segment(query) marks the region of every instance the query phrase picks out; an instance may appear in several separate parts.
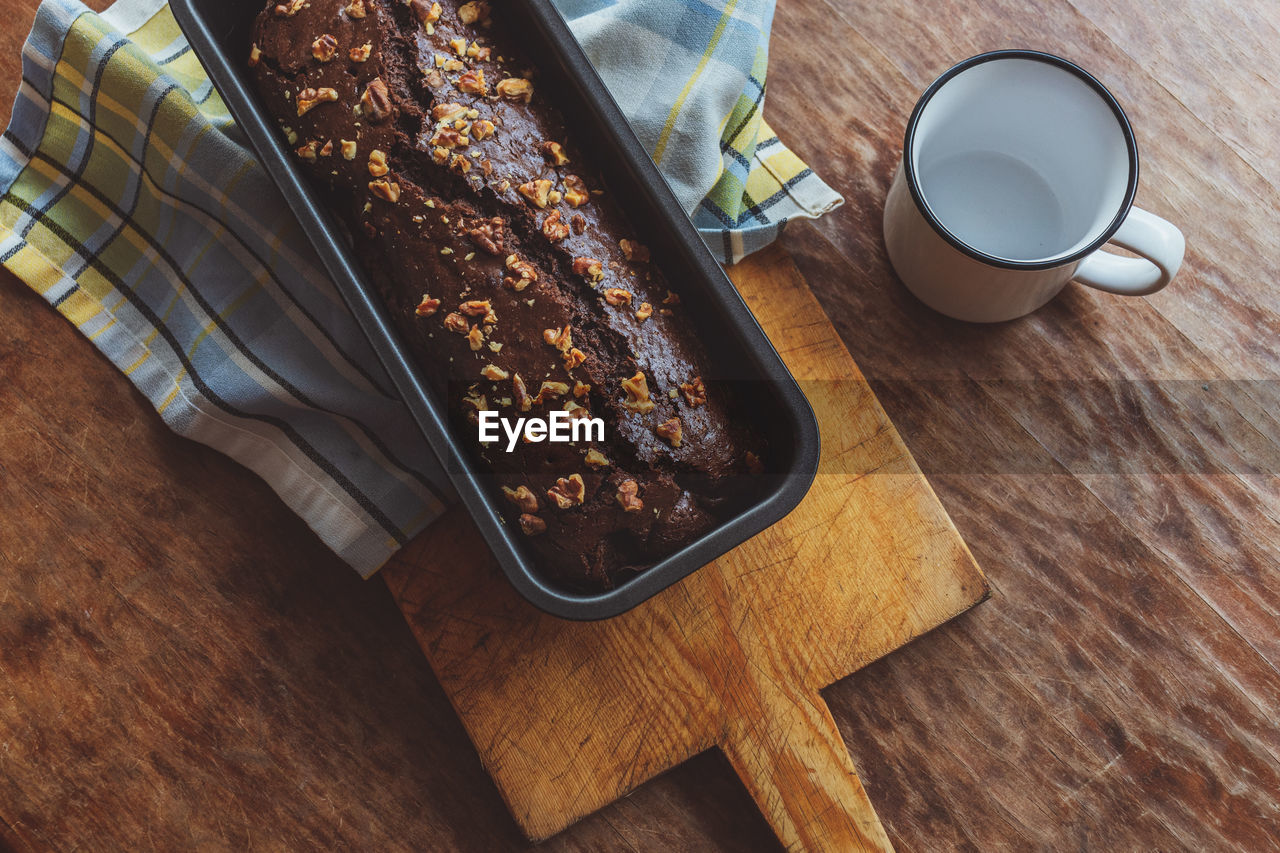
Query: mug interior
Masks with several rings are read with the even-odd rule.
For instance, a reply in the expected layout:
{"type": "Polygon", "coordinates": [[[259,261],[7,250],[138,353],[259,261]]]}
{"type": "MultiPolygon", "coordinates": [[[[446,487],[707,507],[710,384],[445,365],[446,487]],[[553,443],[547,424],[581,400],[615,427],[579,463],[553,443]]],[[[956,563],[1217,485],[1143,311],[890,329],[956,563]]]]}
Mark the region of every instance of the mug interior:
{"type": "Polygon", "coordinates": [[[987,261],[1016,266],[1054,266],[1083,256],[1110,238],[1130,208],[1137,181],[1137,154],[1132,132],[1117,102],[1098,81],[1066,60],[1029,51],[1004,51],[976,57],[947,72],[922,98],[908,128],[905,155],[908,177],[927,217],[958,247],[987,261]]]}

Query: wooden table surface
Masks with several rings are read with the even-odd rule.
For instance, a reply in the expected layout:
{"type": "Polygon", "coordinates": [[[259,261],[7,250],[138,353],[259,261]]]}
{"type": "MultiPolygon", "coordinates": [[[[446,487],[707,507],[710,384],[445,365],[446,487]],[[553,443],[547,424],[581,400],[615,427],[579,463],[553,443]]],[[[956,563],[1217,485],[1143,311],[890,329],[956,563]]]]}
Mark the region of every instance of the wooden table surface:
{"type": "MultiPolygon", "coordinates": [[[[1270,0],[1182,0],[1123,4],[1100,0],[780,0],[774,30],[768,116],[787,141],[848,198],[848,205],[815,226],[795,226],[783,240],[991,579],[991,601],[830,689],[825,694],[890,837],[898,848],[1280,849],[1280,381],[1280,8],[1270,0]],[[893,279],[878,225],[907,113],[923,86],[957,59],[1008,45],[1052,50],[1094,70],[1128,109],[1143,155],[1139,204],[1183,226],[1188,260],[1174,286],[1150,299],[1120,299],[1074,287],[1031,319],[986,329],[948,321],[919,306],[893,279]]],[[[358,581],[246,470],[167,431],[143,398],[70,326],[10,275],[0,278],[0,849],[306,847],[519,849],[523,844],[384,585],[358,581]]],[[[721,758],[706,754],[544,844],[547,850],[770,849],[771,835],[721,758]]],[[[0,88],[6,113],[35,0],[0,0],[0,88]]]]}

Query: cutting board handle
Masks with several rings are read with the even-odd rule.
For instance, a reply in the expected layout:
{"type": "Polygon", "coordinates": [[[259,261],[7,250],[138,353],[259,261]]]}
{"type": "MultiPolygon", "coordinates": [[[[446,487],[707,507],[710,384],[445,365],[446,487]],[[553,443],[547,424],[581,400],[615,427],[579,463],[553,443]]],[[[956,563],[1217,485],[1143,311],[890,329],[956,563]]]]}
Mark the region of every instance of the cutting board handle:
{"type": "Polygon", "coordinates": [[[760,701],[753,714],[740,716],[721,746],[740,779],[787,851],[892,851],[892,847],[858,777],[851,758],[825,702],[815,693],[805,696],[755,697],[760,701]]]}

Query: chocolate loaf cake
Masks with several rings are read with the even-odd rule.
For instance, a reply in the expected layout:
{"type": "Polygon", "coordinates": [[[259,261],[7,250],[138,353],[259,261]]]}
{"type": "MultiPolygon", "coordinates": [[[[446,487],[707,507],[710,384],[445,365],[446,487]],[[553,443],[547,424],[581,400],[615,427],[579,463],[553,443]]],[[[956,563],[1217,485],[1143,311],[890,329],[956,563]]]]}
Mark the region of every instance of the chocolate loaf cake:
{"type": "Polygon", "coordinates": [[[389,308],[425,377],[447,405],[455,428],[506,499],[507,520],[521,530],[540,568],[555,582],[583,591],[610,588],[691,541],[754,496],[764,445],[699,339],[695,323],[616,205],[527,60],[500,3],[403,0],[287,0],[269,5],[256,20],[250,58],[260,94],[305,169],[351,232],[357,256],[389,308]],[[494,412],[506,418],[549,417],[552,411],[604,422],[604,434],[572,443],[480,441],[481,413],[494,412]]]}

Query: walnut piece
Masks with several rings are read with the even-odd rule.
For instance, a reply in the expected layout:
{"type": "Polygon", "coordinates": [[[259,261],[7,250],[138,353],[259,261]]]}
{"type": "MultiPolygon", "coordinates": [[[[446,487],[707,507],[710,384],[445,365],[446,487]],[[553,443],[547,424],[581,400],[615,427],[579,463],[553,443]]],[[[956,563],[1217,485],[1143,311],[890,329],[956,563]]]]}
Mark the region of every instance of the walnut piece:
{"type": "Polygon", "coordinates": [[[312,54],[315,59],[321,62],[329,62],[336,54],[338,44],[336,38],[330,34],[323,34],[312,42],[312,54]]]}
{"type": "Polygon", "coordinates": [[[680,389],[690,407],[697,407],[706,403],[707,399],[707,394],[705,386],[700,377],[695,376],[689,382],[680,384],[680,389]]]}
{"type": "Polygon", "coordinates": [[[391,116],[393,108],[388,88],[381,78],[375,78],[366,88],[360,100],[360,105],[364,116],[376,123],[384,121],[391,116]]]}
{"type": "Polygon", "coordinates": [[[416,315],[422,317],[428,317],[434,315],[437,311],[441,303],[441,301],[424,294],[421,301],[415,310],[416,315]]]}
{"type": "Polygon", "coordinates": [[[575,257],[572,262],[572,269],[575,274],[583,276],[593,282],[597,282],[603,280],[603,265],[599,260],[587,257],[575,257]]]}
{"type": "Polygon", "coordinates": [[[574,208],[580,207],[591,199],[585,183],[581,178],[575,175],[566,175],[563,180],[565,188],[564,200],[574,208]]]}
{"type": "Polygon", "coordinates": [[[500,381],[510,378],[509,372],[493,364],[487,364],[481,371],[481,375],[485,378],[494,381],[500,381]]]}
{"type": "Polygon", "coordinates": [[[374,177],[381,177],[386,175],[390,170],[386,158],[385,152],[376,149],[370,153],[368,160],[368,172],[374,177]]]}
{"type": "Polygon", "coordinates": [[[616,492],[615,499],[625,512],[638,512],[643,510],[644,506],[643,502],[638,496],[638,485],[635,480],[628,479],[619,484],[616,492]]]}
{"type": "Polygon", "coordinates": [[[480,351],[484,343],[484,337],[483,332],[479,325],[473,325],[467,335],[470,348],[473,352],[480,351]]]}
{"type": "Polygon", "coordinates": [[[445,317],[444,324],[444,328],[449,331],[465,335],[470,331],[470,324],[462,315],[455,312],[452,312],[445,317]]]}
{"type": "Polygon", "coordinates": [[[533,84],[525,78],[505,78],[496,85],[496,91],[499,96],[511,100],[517,100],[522,101],[526,104],[530,102],[533,94],[533,84]]]}
{"type": "Polygon", "coordinates": [[[302,116],[321,103],[337,101],[339,96],[335,89],[327,87],[317,89],[308,87],[299,92],[296,101],[297,115],[302,116]]]}
{"type": "Polygon", "coordinates": [[[461,304],[457,310],[464,315],[475,317],[488,315],[492,311],[491,300],[469,300],[461,304]]]}
{"type": "Polygon", "coordinates": [[[607,303],[612,306],[630,305],[632,301],[633,295],[630,291],[620,288],[604,288],[603,294],[607,303]]]}
{"type": "Polygon", "coordinates": [[[668,441],[672,446],[677,448],[681,446],[682,436],[682,429],[680,420],[676,416],[658,425],[655,429],[656,434],[660,437],[668,441]]]}
{"type": "Polygon", "coordinates": [[[587,465],[593,468],[600,468],[609,466],[611,463],[598,449],[592,448],[585,453],[584,461],[587,465]]]}
{"type": "Polygon", "coordinates": [[[639,242],[624,238],[619,241],[620,246],[626,259],[630,261],[647,262],[650,260],[650,253],[648,248],[639,242]]]}
{"type": "Polygon", "coordinates": [[[426,0],[411,0],[408,4],[415,17],[424,25],[430,25],[439,21],[442,13],[442,8],[439,2],[426,2],[426,0]]]}
{"type": "Polygon", "coordinates": [[[537,516],[529,513],[522,513],[518,520],[522,531],[527,535],[532,536],[540,534],[545,532],[547,528],[546,522],[537,516]]]}
{"type": "Polygon", "coordinates": [[[518,410],[523,412],[527,412],[531,410],[533,403],[532,398],[528,395],[526,386],[519,374],[514,374],[512,378],[513,388],[513,393],[515,404],[518,410]]]}
{"type": "Polygon", "coordinates": [[[653,313],[653,308],[651,304],[647,302],[643,302],[636,310],[636,317],[642,322],[650,318],[653,313]]]}
{"type": "Polygon", "coordinates": [[[579,348],[571,348],[569,351],[564,353],[564,361],[566,370],[572,370],[585,362],[586,356],[579,348]]]}
{"type": "Polygon", "coordinates": [[[567,238],[570,234],[570,230],[569,226],[561,221],[561,214],[559,210],[554,210],[545,218],[542,227],[543,234],[552,242],[557,242],[567,238]]]}
{"type": "Polygon", "coordinates": [[[540,208],[547,207],[550,192],[552,185],[551,181],[546,179],[540,179],[525,183],[517,187],[517,191],[531,203],[540,208]]]}
{"type": "Polygon", "coordinates": [[[501,254],[503,250],[503,244],[505,220],[500,217],[494,217],[486,221],[480,222],[468,231],[468,237],[472,243],[489,254],[496,256],[501,254]]]}
{"type": "Polygon", "coordinates": [[[567,509],[573,506],[583,504],[585,497],[585,484],[581,475],[575,473],[566,478],[558,478],[555,486],[548,490],[547,493],[560,509],[567,509]]]}
{"type": "Polygon", "coordinates": [[[490,16],[490,4],[481,0],[473,0],[473,2],[468,2],[459,7],[458,12],[458,17],[461,23],[468,25],[474,24],[478,22],[482,23],[488,20],[490,16]]]}
{"type": "Polygon", "coordinates": [[[473,122],[471,126],[471,135],[476,141],[481,141],[492,136],[496,128],[493,122],[486,119],[480,119],[473,122]]]}
{"type": "Polygon", "coordinates": [[[287,0],[275,6],[273,12],[276,17],[293,17],[307,4],[307,0],[287,0]]]}
{"type": "Polygon", "coordinates": [[[363,63],[367,61],[371,55],[372,47],[372,43],[367,43],[358,47],[354,47],[350,49],[348,54],[350,61],[357,63],[363,63]]]}
{"type": "Polygon", "coordinates": [[[357,154],[358,147],[357,142],[350,140],[341,140],[340,145],[343,158],[349,161],[354,160],[357,154]]]}
{"type": "Polygon", "coordinates": [[[538,274],[535,268],[529,263],[523,260],[516,254],[512,254],[507,257],[505,262],[506,268],[514,273],[516,277],[506,277],[503,282],[517,292],[522,291],[530,283],[538,280],[538,274]]]}
{"type": "Polygon", "coordinates": [[[626,393],[627,397],[623,405],[630,410],[642,414],[646,414],[656,408],[656,404],[651,400],[646,378],[643,372],[638,372],[628,380],[623,380],[621,384],[623,389],[626,393]]]}
{"type": "Polygon", "coordinates": [[[373,0],[352,0],[345,8],[346,15],[354,19],[361,19],[365,18],[369,10],[373,5],[373,0]]]}
{"type": "Polygon", "coordinates": [[[482,69],[475,69],[462,74],[459,78],[457,84],[458,90],[465,93],[479,95],[483,95],[487,94],[487,85],[484,79],[484,74],[482,69]]]}
{"type": "Polygon", "coordinates": [[[296,148],[294,153],[302,159],[313,162],[317,159],[318,142],[314,141],[310,141],[296,148]]]}
{"type": "Polygon", "coordinates": [[[394,203],[398,202],[401,190],[398,183],[390,182],[384,179],[380,179],[369,183],[368,186],[371,192],[389,202],[394,203]]]}
{"type": "Polygon", "coordinates": [[[256,43],[252,44],[248,62],[248,67],[256,67],[261,61],[262,52],[256,43]]]}
{"type": "Polygon", "coordinates": [[[502,490],[506,498],[524,513],[531,514],[537,512],[539,505],[537,498],[532,491],[526,485],[521,485],[514,489],[503,486],[502,490]]]}
{"type": "Polygon", "coordinates": [[[548,329],[544,330],[543,335],[544,342],[549,345],[554,347],[562,353],[566,352],[572,347],[571,330],[569,325],[565,325],[562,329],[548,329]]]}
{"type": "Polygon", "coordinates": [[[539,150],[548,163],[554,166],[558,166],[567,164],[571,161],[565,153],[563,147],[560,143],[553,141],[545,141],[539,146],[539,150]]]}

